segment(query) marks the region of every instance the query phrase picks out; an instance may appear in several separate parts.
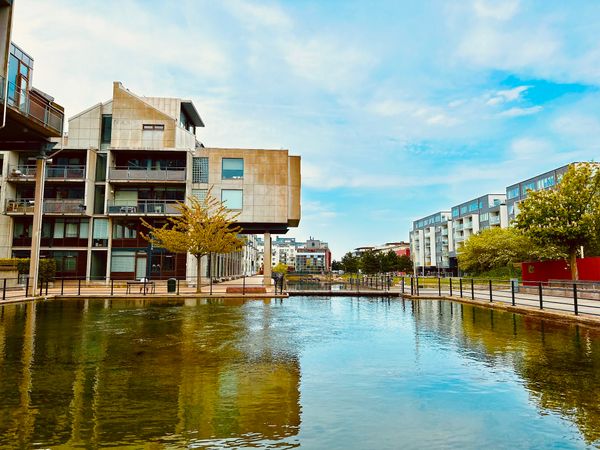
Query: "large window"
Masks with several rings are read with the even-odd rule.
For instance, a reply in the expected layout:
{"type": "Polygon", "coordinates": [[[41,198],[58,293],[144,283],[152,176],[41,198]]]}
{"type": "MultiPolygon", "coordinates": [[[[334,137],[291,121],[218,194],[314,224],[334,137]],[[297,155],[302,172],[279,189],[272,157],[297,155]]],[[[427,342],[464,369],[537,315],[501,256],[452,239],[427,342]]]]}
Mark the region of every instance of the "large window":
{"type": "Polygon", "coordinates": [[[242,179],[244,175],[244,163],[242,158],[222,158],[222,179],[242,179]]]}
{"type": "Polygon", "coordinates": [[[554,186],[554,175],[552,175],[537,181],[537,184],[538,190],[550,188],[550,187],[554,186]]]}
{"type": "Polygon", "coordinates": [[[111,257],[111,272],[135,272],[135,251],[123,250],[113,250],[111,257]]]}
{"type": "Polygon", "coordinates": [[[101,132],[101,144],[111,144],[112,126],[112,115],[102,115],[101,132]]]}
{"type": "Polygon", "coordinates": [[[193,183],[208,183],[208,157],[193,157],[192,178],[193,183]]]}
{"type": "Polygon", "coordinates": [[[519,186],[514,186],[516,187],[509,188],[507,191],[507,199],[511,199],[519,197],[519,186]]]}
{"type": "Polygon", "coordinates": [[[235,190],[223,189],[221,192],[221,200],[225,205],[229,209],[243,209],[243,190],[235,190]]]}
{"type": "Polygon", "coordinates": [[[113,223],[113,239],[135,239],[137,236],[137,231],[138,223],[135,221],[126,220],[128,221],[117,221],[113,223]]]}

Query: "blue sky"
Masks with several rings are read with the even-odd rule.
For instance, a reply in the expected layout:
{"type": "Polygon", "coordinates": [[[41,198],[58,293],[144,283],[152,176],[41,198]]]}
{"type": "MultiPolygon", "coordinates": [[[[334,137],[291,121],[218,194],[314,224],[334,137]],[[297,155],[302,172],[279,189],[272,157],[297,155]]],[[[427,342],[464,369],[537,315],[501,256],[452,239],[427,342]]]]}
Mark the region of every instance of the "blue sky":
{"type": "Polygon", "coordinates": [[[176,2],[153,1],[19,0],[16,5],[13,39],[35,57],[34,85],[54,95],[65,107],[69,116],[110,97],[114,79],[138,94],[192,98],[206,123],[198,138],[208,146],[235,146],[255,148],[287,148],[303,157],[302,225],[289,234],[302,239],[313,236],[329,242],[337,259],[353,247],[407,239],[412,220],[486,193],[503,192],[507,185],[574,160],[598,159],[600,150],[600,2],[584,1],[471,0],[455,1],[332,1],[181,0],[176,2]]]}

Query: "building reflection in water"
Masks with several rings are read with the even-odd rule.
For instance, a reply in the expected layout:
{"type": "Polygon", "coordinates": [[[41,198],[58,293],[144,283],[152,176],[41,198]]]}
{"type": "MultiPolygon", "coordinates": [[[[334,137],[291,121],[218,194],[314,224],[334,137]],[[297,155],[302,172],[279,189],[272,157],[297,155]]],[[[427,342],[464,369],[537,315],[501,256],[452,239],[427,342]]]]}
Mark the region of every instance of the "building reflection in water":
{"type": "Polygon", "coordinates": [[[298,447],[296,439],[300,424],[300,370],[298,356],[293,346],[272,333],[269,302],[214,302],[199,307],[172,302],[141,308],[144,302],[111,302],[80,300],[3,306],[0,310],[0,444],[30,447],[33,442],[49,445],[85,446],[130,444],[134,442],[155,442],[157,446],[209,442],[218,442],[226,446],[273,442],[284,448],[298,447]]]}
{"type": "Polygon", "coordinates": [[[589,445],[600,441],[600,330],[490,309],[443,301],[422,301],[412,304],[416,334],[428,333],[428,337],[436,336],[441,345],[454,345],[463,349],[463,356],[479,361],[484,360],[488,365],[499,369],[507,368],[513,371],[520,377],[530,396],[542,413],[555,412],[575,423],[589,445]]]}

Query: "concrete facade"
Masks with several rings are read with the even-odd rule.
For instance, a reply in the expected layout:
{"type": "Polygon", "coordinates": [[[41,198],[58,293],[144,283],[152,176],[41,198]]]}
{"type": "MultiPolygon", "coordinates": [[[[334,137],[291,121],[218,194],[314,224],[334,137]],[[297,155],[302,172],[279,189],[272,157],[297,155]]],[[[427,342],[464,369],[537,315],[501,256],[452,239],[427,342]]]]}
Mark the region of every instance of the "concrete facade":
{"type": "MultiPolygon", "coordinates": [[[[204,261],[203,273],[207,275],[211,265],[213,278],[224,278],[256,273],[259,267],[256,234],[283,233],[300,222],[300,156],[290,156],[286,150],[206,148],[196,139],[196,129],[205,126],[191,101],[175,98],[139,97],[115,81],[111,100],[86,109],[69,120],[69,135],[67,139],[56,139],[58,152],[46,169],[41,248],[41,255],[58,259],[58,275],[102,279],[193,277],[196,273],[196,259],[190,255],[171,254],[161,249],[150,248],[140,234],[145,230],[140,223],[141,216],[154,225],[165,224],[168,216],[178,213],[174,206],[192,196],[203,198],[209,192],[240,216],[236,220],[249,238],[245,249],[235,254],[215,255],[210,262],[204,261]]],[[[30,207],[33,181],[37,168],[31,164],[36,154],[8,151],[3,154],[5,164],[2,190],[4,210],[10,219],[8,227],[0,227],[0,232],[8,237],[7,253],[17,256],[28,256],[32,230],[30,207]]]]}

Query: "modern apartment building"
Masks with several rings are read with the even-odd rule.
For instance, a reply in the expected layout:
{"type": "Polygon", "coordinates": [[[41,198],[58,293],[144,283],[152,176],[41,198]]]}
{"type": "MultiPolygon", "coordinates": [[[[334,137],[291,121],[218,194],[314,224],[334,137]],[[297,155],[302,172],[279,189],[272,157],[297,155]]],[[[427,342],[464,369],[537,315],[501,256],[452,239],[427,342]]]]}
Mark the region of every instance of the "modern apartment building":
{"type": "MultiPolygon", "coordinates": [[[[286,265],[291,270],[295,270],[296,249],[304,244],[300,242],[297,242],[295,238],[283,237],[279,236],[271,241],[271,264],[273,267],[281,263],[286,265]]],[[[262,267],[264,260],[264,240],[258,237],[259,259],[259,267],[262,267]]]]}
{"type": "MultiPolygon", "coordinates": [[[[196,273],[196,259],[188,255],[170,253],[162,249],[152,248],[142,236],[141,217],[157,227],[165,223],[168,216],[177,214],[176,204],[193,195],[202,200],[209,192],[239,214],[237,221],[245,234],[263,234],[265,242],[270,242],[270,233],[286,233],[289,227],[297,226],[300,219],[300,157],[289,155],[287,150],[206,148],[196,140],[196,130],[204,124],[193,103],[179,98],[141,97],[128,90],[120,82],[114,82],[112,99],[92,106],[70,118],[68,139],[57,140],[60,151],[48,163],[44,173],[45,181],[43,216],[41,231],[41,254],[57,260],[58,276],[123,279],[142,278],[194,277],[196,273]]],[[[5,212],[11,219],[10,252],[15,256],[28,256],[34,226],[32,221],[33,181],[38,169],[31,163],[36,153],[4,152],[5,164],[2,191],[5,195],[5,212]]],[[[257,254],[256,241],[249,238],[247,250],[238,254],[218,255],[211,260],[213,277],[225,277],[254,272],[258,267],[251,257],[257,254]]],[[[206,276],[209,270],[206,263],[203,271],[206,276]]]]}
{"type": "Polygon", "coordinates": [[[519,211],[518,204],[527,197],[528,191],[535,191],[548,189],[552,189],[561,179],[564,174],[568,169],[571,164],[568,164],[517,183],[509,186],[506,189],[506,199],[508,222],[512,221],[517,216],[519,211]]]}
{"type": "Polygon", "coordinates": [[[456,257],[455,253],[464,243],[470,236],[477,233],[481,230],[492,227],[508,227],[505,202],[506,196],[503,194],[488,194],[451,207],[454,235],[454,253],[451,249],[450,257],[456,257]]]}
{"type": "Polygon", "coordinates": [[[331,271],[331,253],[326,242],[317,240],[311,237],[302,247],[297,248],[296,257],[295,271],[299,273],[318,274],[326,273],[331,271]]]}
{"type": "Polygon", "coordinates": [[[454,250],[454,246],[453,223],[450,211],[441,211],[417,220],[413,222],[413,229],[410,233],[410,252],[413,262],[414,272],[419,274],[432,273],[441,273],[452,272],[456,270],[455,261],[451,260],[450,255],[454,250]]]}
{"type": "Polygon", "coordinates": [[[553,188],[558,184],[569,167],[571,163],[514,184],[506,187],[506,194],[488,194],[462,203],[451,208],[451,215],[446,217],[446,211],[439,212],[413,222],[413,229],[410,233],[411,255],[416,273],[448,272],[457,273],[457,255],[461,247],[468,239],[472,235],[484,229],[495,227],[507,228],[519,213],[518,203],[526,198],[530,190],[535,191],[553,188]]]}

